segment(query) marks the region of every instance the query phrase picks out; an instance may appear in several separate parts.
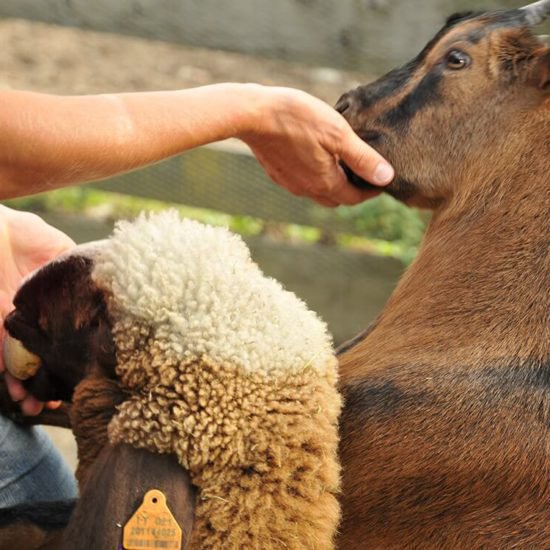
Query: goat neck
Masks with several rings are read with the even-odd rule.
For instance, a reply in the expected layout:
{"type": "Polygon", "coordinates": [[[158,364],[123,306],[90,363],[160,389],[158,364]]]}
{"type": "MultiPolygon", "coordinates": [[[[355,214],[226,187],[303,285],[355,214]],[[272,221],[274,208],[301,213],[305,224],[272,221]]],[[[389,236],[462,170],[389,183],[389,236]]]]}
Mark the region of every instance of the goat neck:
{"type": "Polygon", "coordinates": [[[416,352],[422,355],[422,360],[442,365],[452,365],[458,362],[475,365],[492,357],[496,363],[512,358],[528,360],[535,358],[548,360],[550,356],[550,294],[550,235],[548,229],[550,206],[548,162],[550,155],[550,144],[547,140],[535,148],[529,143],[513,152],[518,162],[499,171],[490,161],[470,163],[478,168],[474,171],[465,169],[463,182],[457,186],[461,191],[436,209],[417,258],[402,280],[373,329],[344,359],[342,376],[353,378],[385,364],[388,356],[397,361],[414,362],[416,352]],[[369,359],[367,364],[364,359],[367,350],[369,359]]]}

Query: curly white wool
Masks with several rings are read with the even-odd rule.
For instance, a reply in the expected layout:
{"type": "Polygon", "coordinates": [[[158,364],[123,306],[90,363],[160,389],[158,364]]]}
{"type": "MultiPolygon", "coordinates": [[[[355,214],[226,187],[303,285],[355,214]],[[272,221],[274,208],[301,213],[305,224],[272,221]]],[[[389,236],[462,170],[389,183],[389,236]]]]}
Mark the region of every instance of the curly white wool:
{"type": "Polygon", "coordinates": [[[242,366],[246,371],[268,374],[301,370],[309,366],[321,372],[334,367],[332,342],[324,323],[293,294],[284,290],[278,282],[265,276],[251,258],[247,247],[241,238],[222,228],[216,228],[180,217],[175,211],[166,211],[159,214],[143,215],[133,222],[121,222],[96,258],[93,276],[97,283],[112,292],[117,311],[112,313],[122,321],[129,316],[152,327],[152,336],[166,347],[165,353],[180,358],[196,359],[206,355],[216,362],[242,366]]]}

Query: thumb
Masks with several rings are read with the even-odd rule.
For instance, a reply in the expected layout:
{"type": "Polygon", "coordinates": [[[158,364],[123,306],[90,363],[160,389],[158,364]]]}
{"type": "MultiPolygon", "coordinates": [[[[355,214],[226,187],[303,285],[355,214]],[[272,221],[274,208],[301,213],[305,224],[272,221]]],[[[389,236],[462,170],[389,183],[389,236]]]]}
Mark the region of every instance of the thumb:
{"type": "Polygon", "coordinates": [[[5,334],[4,324],[4,320],[8,313],[12,308],[13,306],[10,307],[6,305],[8,301],[11,306],[11,300],[7,299],[5,293],[0,292],[0,373],[4,372],[5,368],[3,360],[3,345],[5,334]]]}
{"type": "Polygon", "coordinates": [[[395,176],[395,172],[392,166],[374,149],[358,137],[350,127],[342,144],[341,158],[348,166],[352,171],[365,180],[375,185],[381,186],[389,184],[395,176]]]}

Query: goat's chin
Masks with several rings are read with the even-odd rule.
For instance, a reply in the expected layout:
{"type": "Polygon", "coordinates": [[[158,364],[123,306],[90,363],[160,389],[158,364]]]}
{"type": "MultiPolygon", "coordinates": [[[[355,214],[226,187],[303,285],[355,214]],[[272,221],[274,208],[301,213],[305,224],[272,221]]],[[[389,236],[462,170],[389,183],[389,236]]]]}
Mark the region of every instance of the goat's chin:
{"type": "Polygon", "coordinates": [[[343,170],[349,182],[356,187],[362,190],[381,191],[383,189],[368,182],[356,174],[348,165],[341,161],[340,163],[343,170]]]}
{"type": "Polygon", "coordinates": [[[411,205],[415,203],[418,195],[418,190],[416,185],[407,179],[398,176],[383,190],[397,200],[411,205]]]}
{"type": "Polygon", "coordinates": [[[417,194],[417,186],[408,180],[398,175],[396,177],[390,184],[382,187],[374,185],[365,180],[359,176],[348,166],[342,162],[341,165],[349,182],[356,187],[362,190],[377,191],[382,191],[396,199],[407,204],[413,204],[415,197],[417,194]]]}

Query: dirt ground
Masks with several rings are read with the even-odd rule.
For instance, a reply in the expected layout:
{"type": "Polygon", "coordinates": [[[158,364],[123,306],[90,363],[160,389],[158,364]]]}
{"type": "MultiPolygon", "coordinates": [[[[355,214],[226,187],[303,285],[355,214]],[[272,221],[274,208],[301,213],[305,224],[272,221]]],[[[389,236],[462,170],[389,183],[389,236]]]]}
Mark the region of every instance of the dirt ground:
{"type": "Polygon", "coordinates": [[[316,67],[264,59],[233,53],[188,47],[176,44],[15,19],[0,19],[0,30],[3,46],[0,50],[0,89],[26,89],[64,94],[95,93],[186,88],[218,82],[255,82],[270,85],[290,86],[305,90],[333,105],[342,92],[370,80],[364,75],[322,67],[316,67]]]}

